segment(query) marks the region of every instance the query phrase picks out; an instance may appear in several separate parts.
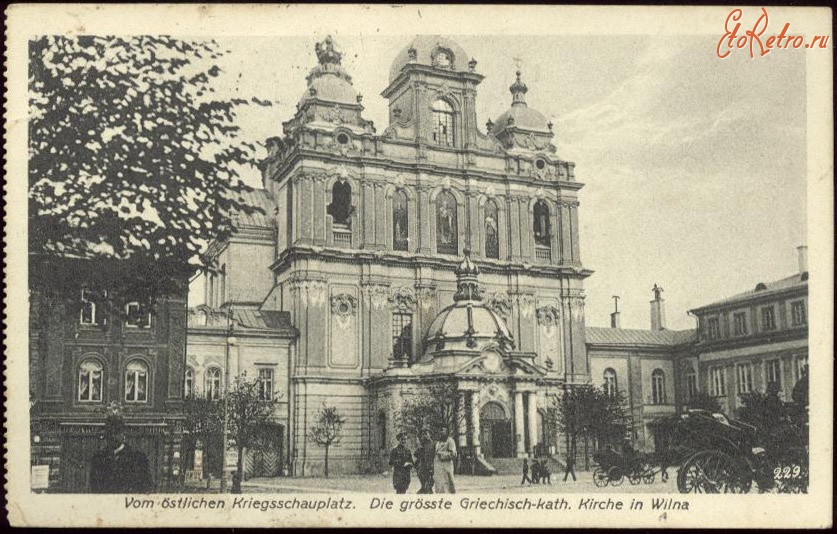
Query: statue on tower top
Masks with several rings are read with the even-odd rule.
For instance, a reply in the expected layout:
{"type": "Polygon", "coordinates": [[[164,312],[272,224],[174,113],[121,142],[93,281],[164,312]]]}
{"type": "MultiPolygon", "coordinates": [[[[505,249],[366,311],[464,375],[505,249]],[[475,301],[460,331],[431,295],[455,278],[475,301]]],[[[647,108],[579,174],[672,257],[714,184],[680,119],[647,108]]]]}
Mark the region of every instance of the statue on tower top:
{"type": "Polygon", "coordinates": [[[331,36],[329,34],[323,41],[315,44],[315,51],[317,55],[319,63],[323,65],[328,64],[341,64],[342,52],[340,52],[331,36]]]}

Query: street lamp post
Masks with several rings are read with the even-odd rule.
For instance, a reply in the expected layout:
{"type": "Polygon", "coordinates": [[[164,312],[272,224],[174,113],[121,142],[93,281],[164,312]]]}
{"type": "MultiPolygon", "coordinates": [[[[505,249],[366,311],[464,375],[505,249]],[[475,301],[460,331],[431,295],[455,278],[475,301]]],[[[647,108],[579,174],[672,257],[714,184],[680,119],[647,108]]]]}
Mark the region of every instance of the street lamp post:
{"type": "Polygon", "coordinates": [[[222,454],[222,476],[220,482],[220,493],[226,493],[228,476],[227,469],[227,451],[229,439],[229,415],[228,396],[230,385],[230,366],[231,348],[236,342],[234,335],[233,308],[229,306],[227,316],[227,328],[225,342],[225,362],[224,377],[223,400],[223,431],[222,454]]]}

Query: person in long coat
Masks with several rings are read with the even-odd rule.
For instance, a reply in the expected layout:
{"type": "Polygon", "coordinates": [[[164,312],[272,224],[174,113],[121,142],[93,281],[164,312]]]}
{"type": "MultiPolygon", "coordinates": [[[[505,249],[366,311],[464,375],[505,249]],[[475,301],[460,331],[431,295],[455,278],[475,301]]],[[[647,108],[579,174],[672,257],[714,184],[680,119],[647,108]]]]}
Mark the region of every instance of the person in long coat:
{"type": "Polygon", "coordinates": [[[150,493],[154,488],[146,455],[127,444],[124,429],[124,421],[117,415],[111,415],[106,420],[103,436],[104,448],[96,452],[91,460],[89,477],[90,489],[92,493],[150,493]]]}
{"type": "Polygon", "coordinates": [[[435,450],[435,444],[428,429],[424,429],[421,433],[420,438],[420,445],[415,454],[415,466],[421,486],[418,492],[420,494],[433,494],[434,478],[435,450]]]}
{"type": "Polygon", "coordinates": [[[441,427],[439,433],[439,439],[436,443],[434,470],[435,493],[455,493],[454,472],[454,464],[457,454],[456,444],[450,436],[447,427],[441,427]]]}
{"type": "Polygon", "coordinates": [[[414,463],[412,454],[407,447],[407,434],[403,432],[398,434],[398,438],[399,444],[390,452],[389,464],[393,469],[393,485],[397,494],[405,494],[411,482],[411,470],[414,463]]]}

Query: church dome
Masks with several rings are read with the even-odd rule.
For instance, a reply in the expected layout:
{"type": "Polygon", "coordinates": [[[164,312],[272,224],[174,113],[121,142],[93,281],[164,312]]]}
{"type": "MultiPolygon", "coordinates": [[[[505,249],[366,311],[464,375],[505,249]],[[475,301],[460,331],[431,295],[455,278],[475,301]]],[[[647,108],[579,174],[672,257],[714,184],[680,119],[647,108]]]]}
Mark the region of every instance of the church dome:
{"type": "Polygon", "coordinates": [[[492,133],[497,134],[503,131],[504,129],[513,127],[522,130],[544,133],[551,133],[550,121],[540,112],[528,106],[525,101],[525,95],[528,91],[528,87],[521,80],[521,74],[519,70],[516,74],[516,81],[511,85],[509,89],[513,96],[513,100],[510,109],[503,113],[493,124],[492,133]]]}
{"type": "Polygon", "coordinates": [[[497,342],[502,346],[513,346],[513,337],[502,318],[482,302],[482,292],[478,284],[479,268],[470,260],[470,251],[466,250],[464,261],[454,270],[457,277],[457,290],[454,296],[454,304],[443,309],[432,322],[425,339],[425,345],[430,353],[442,350],[481,350],[491,342],[497,342]]]}
{"type": "Polygon", "coordinates": [[[352,85],[352,78],[341,65],[342,53],[337,45],[331,37],[327,36],[325,40],[315,45],[315,49],[318,59],[318,65],[311,70],[307,77],[308,86],[299,101],[300,107],[309,100],[316,99],[322,101],[344,105],[358,105],[358,93],[352,85]]]}
{"type": "Polygon", "coordinates": [[[391,66],[390,73],[390,83],[396,78],[407,64],[418,64],[430,66],[455,72],[469,72],[469,63],[471,58],[459,44],[452,40],[444,37],[432,35],[420,35],[415,38],[397,54],[391,66]]]}
{"type": "Polygon", "coordinates": [[[332,103],[348,105],[355,105],[359,102],[357,101],[358,93],[350,82],[334,74],[324,74],[312,79],[307,88],[301,97],[299,102],[300,106],[308,100],[315,99],[332,103]]]}

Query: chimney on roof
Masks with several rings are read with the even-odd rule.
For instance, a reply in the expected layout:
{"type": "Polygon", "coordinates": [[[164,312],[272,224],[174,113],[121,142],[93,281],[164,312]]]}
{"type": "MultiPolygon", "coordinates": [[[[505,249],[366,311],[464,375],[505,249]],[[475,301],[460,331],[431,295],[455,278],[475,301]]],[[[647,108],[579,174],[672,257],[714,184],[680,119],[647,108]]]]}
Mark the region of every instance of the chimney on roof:
{"type": "Polygon", "coordinates": [[[654,300],[650,301],[651,307],[650,306],[651,316],[651,329],[656,331],[665,330],[665,323],[664,300],[661,296],[663,289],[655,283],[652,290],[654,294],[654,300]]]}
{"type": "Polygon", "coordinates": [[[807,252],[808,248],[805,244],[797,247],[798,253],[799,274],[808,272],[808,257],[807,252]]]}
{"type": "Polygon", "coordinates": [[[620,313],[618,309],[618,302],[620,297],[614,295],[613,297],[615,305],[615,311],[610,315],[611,319],[611,328],[617,329],[621,328],[620,313]]]}

